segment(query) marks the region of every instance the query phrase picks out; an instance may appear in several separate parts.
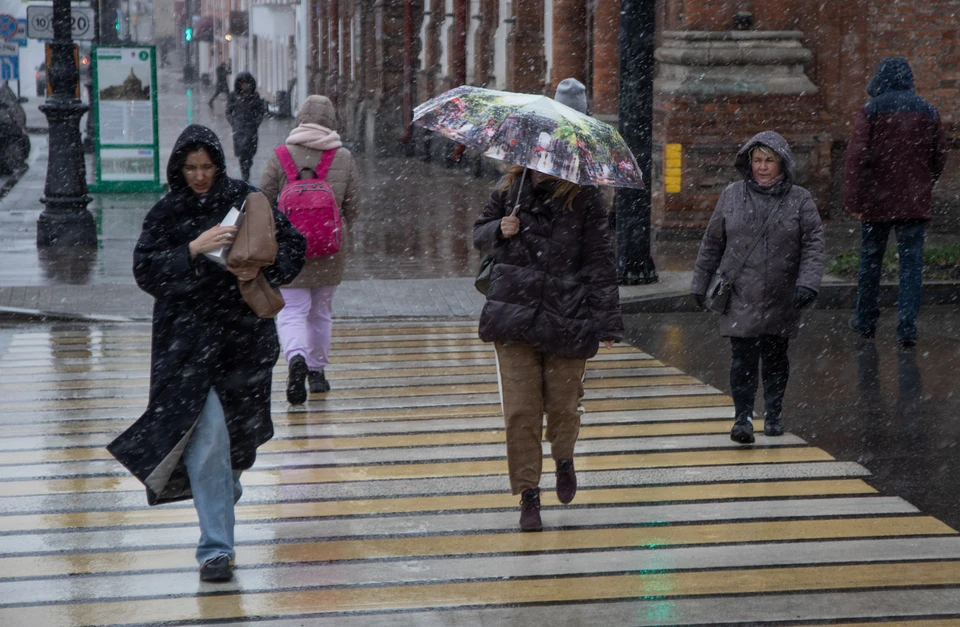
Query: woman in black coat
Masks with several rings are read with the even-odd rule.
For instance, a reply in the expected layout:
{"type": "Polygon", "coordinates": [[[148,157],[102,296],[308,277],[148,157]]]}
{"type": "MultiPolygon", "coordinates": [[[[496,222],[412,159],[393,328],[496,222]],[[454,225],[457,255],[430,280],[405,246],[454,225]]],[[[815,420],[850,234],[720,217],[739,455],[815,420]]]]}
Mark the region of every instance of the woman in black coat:
{"type": "Polygon", "coordinates": [[[235,155],[240,161],[242,179],[248,182],[253,160],[258,148],[258,129],[266,113],[266,105],[257,92],[257,86],[254,77],[248,72],[241,72],[235,80],[234,93],[229,94],[226,110],[227,119],[233,131],[235,155]]]}
{"type": "Polygon", "coordinates": [[[495,343],[506,432],[507,454],[512,493],[522,494],[520,525],[523,530],[541,530],[539,481],[542,467],[542,426],[545,413],[548,439],[556,465],[556,492],[561,503],[571,502],[577,490],[573,462],[574,448],[579,431],[585,362],[596,354],[601,340],[609,347],[623,335],[613,249],[608,234],[604,197],[597,187],[583,187],[532,171],[521,184],[523,168],[516,167],[504,177],[474,225],[474,244],[483,253],[497,252],[479,325],[480,339],[495,343]],[[512,214],[519,195],[519,213],[512,214]]]}
{"type": "MultiPolygon", "coordinates": [[[[254,187],[227,176],[223,151],[216,135],[206,127],[191,124],[177,140],[166,169],[170,190],[148,213],[134,253],[134,274],[139,287],[154,297],[149,406],[141,418],[108,447],[111,453],[145,484],[149,505],[193,498],[200,519],[201,537],[197,552],[202,581],[224,581],[232,577],[234,503],[240,496],[239,474],[254,464],[257,447],[273,437],[270,409],[272,370],[278,357],[279,346],[274,320],[259,318],[248,306],[238,290],[238,279],[252,279],[258,271],[229,269],[203,255],[232,242],[237,228],[219,225],[230,207],[239,207],[254,187]]],[[[274,212],[278,250],[274,265],[261,269],[270,284],[277,287],[296,278],[305,260],[305,240],[281,213],[274,212]]]]}

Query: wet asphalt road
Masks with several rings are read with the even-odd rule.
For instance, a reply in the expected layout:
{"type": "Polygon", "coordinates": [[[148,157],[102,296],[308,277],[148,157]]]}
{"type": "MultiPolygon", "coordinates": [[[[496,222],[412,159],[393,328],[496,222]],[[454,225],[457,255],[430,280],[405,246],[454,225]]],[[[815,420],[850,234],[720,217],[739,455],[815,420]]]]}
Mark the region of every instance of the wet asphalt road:
{"type": "MultiPolygon", "coordinates": [[[[884,494],[900,496],[953,527],[960,528],[960,501],[956,492],[960,479],[960,459],[956,445],[960,439],[960,387],[956,366],[960,357],[960,310],[953,306],[930,307],[921,312],[918,347],[902,352],[895,340],[895,310],[884,309],[876,341],[863,341],[845,327],[851,312],[818,310],[806,313],[804,329],[790,347],[791,376],[784,407],[785,428],[841,460],[859,462],[874,474],[867,480],[884,494]]],[[[729,393],[729,341],[718,336],[713,314],[638,314],[625,317],[630,343],[712,386],[729,393]]],[[[762,412],[762,392],[758,393],[757,409],[762,412]]]]}

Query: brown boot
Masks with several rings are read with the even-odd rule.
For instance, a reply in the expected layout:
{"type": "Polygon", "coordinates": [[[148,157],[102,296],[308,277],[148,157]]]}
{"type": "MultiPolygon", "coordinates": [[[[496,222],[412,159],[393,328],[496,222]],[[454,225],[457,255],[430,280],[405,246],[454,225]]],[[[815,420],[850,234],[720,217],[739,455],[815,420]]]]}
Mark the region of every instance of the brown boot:
{"type": "Polygon", "coordinates": [[[542,525],[540,511],[540,492],[539,488],[531,488],[523,491],[520,506],[521,504],[520,526],[522,531],[542,531],[542,525]]]}
{"type": "Polygon", "coordinates": [[[577,480],[573,463],[573,460],[558,460],[556,464],[556,493],[559,501],[564,504],[571,503],[576,494],[577,488],[577,480]]]}

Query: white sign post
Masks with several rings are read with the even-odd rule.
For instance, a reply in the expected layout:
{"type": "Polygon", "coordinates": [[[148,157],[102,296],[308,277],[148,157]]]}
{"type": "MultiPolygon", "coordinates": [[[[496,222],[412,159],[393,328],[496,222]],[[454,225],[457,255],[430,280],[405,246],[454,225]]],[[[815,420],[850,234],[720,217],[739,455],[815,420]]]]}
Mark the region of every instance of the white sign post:
{"type": "MultiPolygon", "coordinates": [[[[54,38],[53,27],[53,7],[42,5],[28,5],[27,10],[27,38],[49,40],[54,38]]],[[[90,41],[94,39],[94,28],[95,20],[93,8],[84,7],[71,7],[71,38],[80,41],[90,41]]]]}

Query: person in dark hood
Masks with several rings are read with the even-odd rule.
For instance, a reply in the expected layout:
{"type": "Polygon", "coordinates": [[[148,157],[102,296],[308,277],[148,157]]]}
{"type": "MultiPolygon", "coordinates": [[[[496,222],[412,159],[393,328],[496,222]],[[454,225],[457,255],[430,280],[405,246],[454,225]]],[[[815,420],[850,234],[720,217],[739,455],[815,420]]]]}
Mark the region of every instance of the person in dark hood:
{"type": "Polygon", "coordinates": [[[858,294],[855,314],[847,325],[864,339],[874,338],[879,315],[879,289],[883,259],[890,231],[896,231],[899,256],[899,295],[897,336],[902,347],[909,348],[916,344],[916,318],[920,309],[925,225],[929,219],[933,188],[945,167],[947,158],[946,138],[937,109],[915,93],[913,73],[907,60],[899,56],[882,60],[867,90],[872,99],[859,110],[847,149],[844,191],[844,209],[861,221],[862,246],[858,276],[858,294]]]}
{"type": "MultiPolygon", "coordinates": [[[[238,288],[238,279],[251,280],[259,270],[232,269],[208,258],[203,254],[232,243],[237,227],[219,225],[230,207],[240,207],[254,187],[227,176],[223,151],[216,135],[206,127],[191,124],[178,137],[166,169],[170,190],[147,214],[134,253],[133,272],[138,285],[154,298],[149,405],[141,418],[108,446],[109,451],[145,484],[149,505],[193,498],[200,522],[201,535],[196,554],[202,581],[224,581],[232,578],[234,503],[241,496],[240,473],[254,464],[257,448],[273,436],[270,408],[272,370],[278,357],[279,347],[274,320],[258,318],[245,302],[238,288]]],[[[305,240],[281,213],[274,211],[278,249],[274,265],[259,269],[274,287],[294,280],[304,264],[305,240]]]]}
{"type": "MultiPolygon", "coordinates": [[[[525,531],[542,530],[539,483],[542,469],[542,429],[546,415],[546,435],[556,467],[556,492],[560,503],[571,503],[578,487],[572,458],[580,427],[585,361],[597,354],[601,341],[609,348],[622,338],[623,331],[613,249],[607,229],[607,217],[603,195],[598,188],[573,183],[516,166],[502,178],[474,225],[474,246],[485,254],[497,252],[478,328],[481,340],[495,344],[506,435],[508,468],[512,493],[521,496],[520,528],[525,531]]],[[[565,82],[571,88],[555,98],[571,107],[582,101],[585,109],[585,98],[568,98],[576,87],[565,82]]]]}
{"type": "Polygon", "coordinates": [[[824,231],[816,206],[809,192],[796,184],[796,161],[787,141],[776,132],[766,131],[756,135],[741,148],[736,159],[736,167],[744,180],[730,184],[721,194],[702,241],[696,262],[691,292],[702,308],[710,281],[718,271],[733,283],[729,308],[720,317],[720,333],[731,339],[732,357],[730,380],[736,415],[730,438],[739,443],[754,443],[752,419],[758,380],[758,367],[761,363],[765,405],[764,433],[769,436],[783,435],[782,404],[789,377],[788,342],[798,332],[802,309],[810,305],[819,292],[824,263],[824,231]]]}
{"type": "Polygon", "coordinates": [[[209,107],[213,108],[214,102],[221,93],[225,94],[229,100],[230,91],[229,86],[229,75],[231,72],[230,66],[227,61],[223,61],[215,70],[216,77],[215,92],[208,102],[209,107]]]}
{"type": "Polygon", "coordinates": [[[249,181],[253,159],[258,149],[258,130],[266,113],[266,104],[257,92],[257,86],[254,77],[248,72],[241,72],[236,78],[234,86],[234,93],[229,95],[226,110],[227,121],[232,125],[235,155],[239,159],[241,170],[241,175],[244,181],[249,181]]]}

